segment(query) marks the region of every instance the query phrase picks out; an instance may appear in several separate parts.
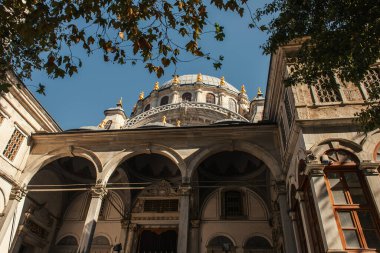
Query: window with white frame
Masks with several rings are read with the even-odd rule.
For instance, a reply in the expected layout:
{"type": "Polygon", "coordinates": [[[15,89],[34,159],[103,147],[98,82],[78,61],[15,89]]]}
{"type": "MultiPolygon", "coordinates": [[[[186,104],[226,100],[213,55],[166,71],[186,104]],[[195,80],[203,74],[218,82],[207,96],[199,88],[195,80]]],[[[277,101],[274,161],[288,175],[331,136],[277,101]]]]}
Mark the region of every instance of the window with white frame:
{"type": "Polygon", "coordinates": [[[17,129],[15,129],[9,141],[8,142],[6,147],[3,152],[3,155],[11,161],[13,161],[19,150],[23,140],[24,140],[25,136],[17,129]]]}

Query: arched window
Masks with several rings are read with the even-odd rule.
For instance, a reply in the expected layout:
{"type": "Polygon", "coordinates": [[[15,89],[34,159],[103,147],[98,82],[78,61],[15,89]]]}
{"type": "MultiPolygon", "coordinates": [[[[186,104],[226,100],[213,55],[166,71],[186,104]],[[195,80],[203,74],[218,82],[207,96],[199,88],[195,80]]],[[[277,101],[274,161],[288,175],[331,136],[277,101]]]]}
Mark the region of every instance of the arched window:
{"type": "Polygon", "coordinates": [[[260,236],[255,236],[248,239],[244,246],[244,253],[268,253],[273,252],[273,248],[269,242],[268,241],[268,240],[260,236]]]}
{"type": "Polygon", "coordinates": [[[182,101],[192,101],[192,94],[188,92],[186,94],[185,92],[182,96],[182,101]]]}
{"type": "Polygon", "coordinates": [[[104,126],[104,129],[109,130],[112,124],[112,120],[108,120],[104,126]]]}
{"type": "Polygon", "coordinates": [[[77,239],[73,236],[66,236],[60,240],[57,244],[57,245],[66,246],[77,246],[78,244],[77,239]]]}
{"type": "Polygon", "coordinates": [[[374,153],[375,160],[380,161],[380,142],[375,149],[375,155],[374,153]]]}
{"type": "Polygon", "coordinates": [[[160,106],[165,105],[169,103],[169,97],[167,96],[163,96],[165,97],[162,97],[160,102],[160,106]]]}
{"type": "Polygon", "coordinates": [[[112,246],[109,241],[105,236],[97,236],[95,237],[94,238],[92,242],[91,249],[90,253],[91,252],[98,253],[109,253],[112,246]]]}
{"type": "Polygon", "coordinates": [[[243,208],[242,193],[239,191],[227,191],[225,192],[224,193],[224,199],[223,197],[224,203],[224,217],[226,218],[230,218],[239,217],[243,216],[243,208]]]}
{"type": "Polygon", "coordinates": [[[229,101],[229,109],[234,112],[238,111],[237,110],[237,108],[236,101],[234,99],[230,98],[229,101]]]}
{"type": "Polygon", "coordinates": [[[332,204],[337,224],[340,231],[340,235],[345,249],[380,249],[379,220],[372,206],[369,192],[365,181],[361,172],[357,166],[358,162],[356,157],[350,153],[344,150],[330,150],[325,153],[329,158],[331,162],[325,169],[325,176],[328,190],[332,204]]]}
{"type": "Polygon", "coordinates": [[[215,95],[211,93],[208,93],[206,96],[206,103],[208,103],[215,104],[215,95]]]}
{"type": "Polygon", "coordinates": [[[207,246],[207,253],[226,253],[224,252],[234,253],[235,251],[235,247],[232,241],[228,238],[224,236],[218,236],[209,241],[209,242],[207,246]]]}
{"type": "Polygon", "coordinates": [[[148,111],[150,108],[150,104],[149,104],[145,106],[144,111],[148,111]]]}

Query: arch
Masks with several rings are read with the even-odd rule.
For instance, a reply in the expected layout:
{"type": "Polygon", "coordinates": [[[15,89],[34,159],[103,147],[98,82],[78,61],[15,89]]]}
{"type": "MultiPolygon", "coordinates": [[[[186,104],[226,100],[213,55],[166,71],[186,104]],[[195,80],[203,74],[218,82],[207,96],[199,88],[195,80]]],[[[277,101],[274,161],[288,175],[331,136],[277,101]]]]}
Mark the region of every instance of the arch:
{"type": "Polygon", "coordinates": [[[128,151],[123,151],[115,155],[115,156],[105,163],[104,168],[104,173],[102,173],[101,178],[103,182],[107,183],[112,174],[116,169],[118,165],[131,158],[138,155],[143,154],[149,154],[153,153],[165,156],[173,162],[177,166],[181,173],[181,178],[186,178],[187,173],[186,169],[186,165],[184,161],[180,155],[173,149],[169,147],[163,145],[157,144],[153,144],[149,145],[143,145],[137,146],[134,150],[128,151]]]}
{"type": "Polygon", "coordinates": [[[111,241],[110,238],[108,235],[101,233],[103,234],[98,234],[93,237],[92,245],[102,245],[111,246],[112,239],[111,241]]]}
{"type": "Polygon", "coordinates": [[[165,96],[161,98],[160,102],[160,106],[165,105],[169,103],[169,96],[165,96]]]}
{"type": "Polygon", "coordinates": [[[229,239],[233,244],[234,247],[236,247],[236,242],[232,236],[226,233],[214,233],[216,234],[212,234],[207,241],[205,245],[206,245],[207,248],[208,246],[212,240],[218,237],[225,237],[229,239]]]}
{"type": "Polygon", "coordinates": [[[182,94],[182,101],[187,101],[188,102],[192,101],[192,94],[190,92],[186,92],[182,94]]]}
{"type": "Polygon", "coordinates": [[[216,100],[216,98],[214,94],[212,93],[207,93],[206,96],[206,103],[208,103],[215,104],[216,100]]]}
{"type": "Polygon", "coordinates": [[[78,237],[77,235],[69,233],[70,234],[65,234],[61,236],[58,238],[57,239],[55,244],[58,245],[60,245],[60,241],[61,243],[64,239],[68,239],[70,241],[75,242],[71,239],[74,239],[76,243],[77,244],[70,244],[68,245],[78,246],[78,241],[79,243],[78,237]]]}
{"type": "Polygon", "coordinates": [[[264,163],[269,169],[276,180],[281,180],[283,176],[279,165],[277,160],[267,151],[263,148],[255,144],[247,142],[231,142],[233,143],[219,144],[210,147],[204,148],[196,152],[194,157],[192,158],[190,163],[188,167],[188,173],[189,177],[193,176],[194,172],[203,161],[215,154],[220,152],[227,151],[240,151],[245,152],[251,155],[264,162],[264,163]]]}
{"type": "Polygon", "coordinates": [[[244,239],[242,243],[243,247],[247,244],[248,240],[252,238],[253,237],[261,237],[267,240],[272,247],[273,247],[273,242],[271,238],[266,235],[262,233],[258,233],[256,232],[254,233],[253,233],[248,236],[244,239]]]}
{"type": "MultiPolygon", "coordinates": [[[[234,190],[239,189],[245,189],[246,193],[251,193],[258,201],[261,206],[265,211],[265,215],[267,220],[268,218],[270,213],[267,205],[263,199],[254,191],[246,187],[236,186],[231,185],[229,186],[221,187],[209,193],[205,199],[204,200],[200,208],[200,214],[202,217],[205,208],[210,199],[215,195],[218,195],[219,193],[219,197],[221,197],[220,194],[221,193],[224,191],[234,190]]],[[[221,203],[219,202],[218,204],[220,205],[221,203]]],[[[245,195],[248,197],[248,194],[245,195]]]]}
{"type": "Polygon", "coordinates": [[[340,138],[328,138],[314,145],[309,149],[313,154],[314,156],[318,158],[326,151],[330,149],[345,149],[358,156],[359,154],[363,149],[361,145],[351,140],[340,138]]]}
{"type": "Polygon", "coordinates": [[[4,210],[7,203],[6,200],[5,194],[2,188],[0,188],[0,214],[3,213],[4,210]]]}
{"type": "Polygon", "coordinates": [[[103,170],[102,163],[95,153],[85,148],[77,146],[67,146],[53,150],[47,154],[43,154],[32,160],[31,163],[26,166],[28,169],[27,173],[21,176],[20,180],[21,184],[25,184],[27,185],[34,175],[41,169],[46,165],[52,162],[61,158],[68,157],[81,157],[86,159],[93,163],[96,171],[96,183],[98,180],[99,175],[103,170]]]}
{"type": "MultiPolygon", "coordinates": [[[[264,248],[256,248],[256,249],[267,249],[273,248],[273,244],[270,239],[269,241],[267,237],[267,236],[264,235],[259,233],[255,233],[255,234],[250,236],[246,239],[244,240],[243,247],[245,249],[248,247],[246,246],[250,247],[246,244],[252,243],[252,240],[256,238],[260,241],[256,241],[259,243],[265,244],[268,243],[268,245],[267,246],[271,247],[269,248],[265,248],[265,245],[264,248]]],[[[250,249],[255,249],[254,247],[250,249]]]]}
{"type": "Polygon", "coordinates": [[[144,109],[144,112],[149,110],[150,108],[150,104],[147,104],[144,109]]]}
{"type": "Polygon", "coordinates": [[[111,121],[113,120],[108,120],[104,126],[105,131],[106,130],[109,130],[113,122],[111,121]]]}

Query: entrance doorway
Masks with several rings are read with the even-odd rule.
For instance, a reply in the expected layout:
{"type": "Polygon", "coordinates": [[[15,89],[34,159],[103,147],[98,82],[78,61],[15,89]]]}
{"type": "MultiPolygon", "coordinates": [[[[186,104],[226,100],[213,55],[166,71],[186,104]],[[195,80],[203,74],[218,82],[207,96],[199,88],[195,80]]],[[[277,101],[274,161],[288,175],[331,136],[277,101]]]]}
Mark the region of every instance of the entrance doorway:
{"type": "Polygon", "coordinates": [[[137,253],[177,253],[177,238],[178,236],[177,231],[173,230],[163,229],[154,229],[150,230],[143,230],[140,235],[137,253]]]}

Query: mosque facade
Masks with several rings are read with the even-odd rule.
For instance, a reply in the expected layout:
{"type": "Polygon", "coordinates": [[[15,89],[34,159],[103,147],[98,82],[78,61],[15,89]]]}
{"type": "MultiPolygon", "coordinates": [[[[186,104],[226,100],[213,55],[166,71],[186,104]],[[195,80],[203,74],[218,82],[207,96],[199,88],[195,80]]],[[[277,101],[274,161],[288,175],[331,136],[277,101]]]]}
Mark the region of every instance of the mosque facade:
{"type": "Polygon", "coordinates": [[[54,120],[13,74],[7,76],[14,85],[9,92],[0,95],[0,252],[25,253],[49,252],[60,253],[154,253],[259,253],[380,252],[380,129],[365,134],[353,123],[354,115],[370,103],[368,92],[380,85],[379,66],[374,66],[360,84],[345,83],[336,90],[326,89],[322,83],[308,84],[285,87],[284,82],[292,67],[287,59],[297,50],[297,45],[289,44],[272,56],[265,95],[259,90],[254,98],[249,99],[243,86],[238,89],[226,79],[199,74],[175,76],[162,85],[156,84],[148,95],[141,93],[131,114],[127,115],[120,100],[117,105],[104,111],[105,117],[98,125],[63,131],[54,120]]]}

